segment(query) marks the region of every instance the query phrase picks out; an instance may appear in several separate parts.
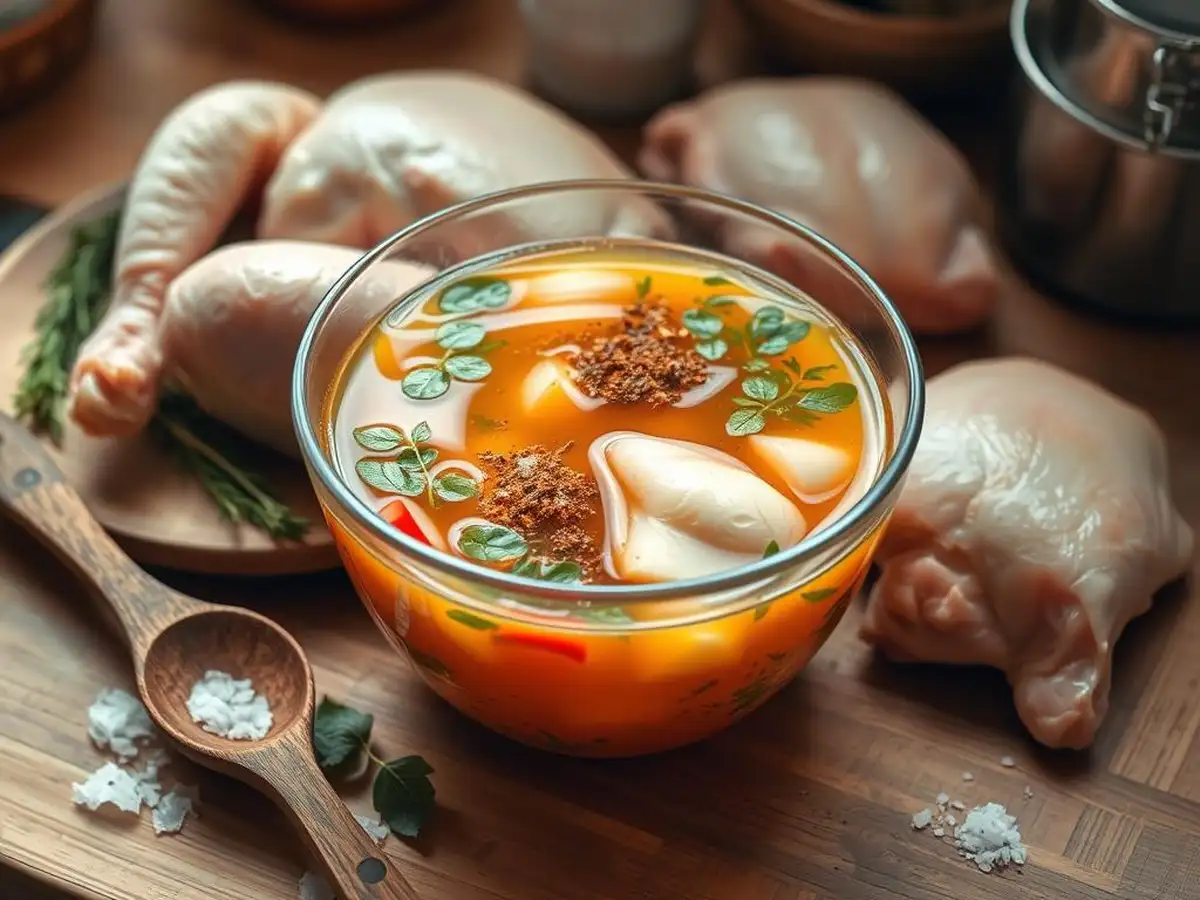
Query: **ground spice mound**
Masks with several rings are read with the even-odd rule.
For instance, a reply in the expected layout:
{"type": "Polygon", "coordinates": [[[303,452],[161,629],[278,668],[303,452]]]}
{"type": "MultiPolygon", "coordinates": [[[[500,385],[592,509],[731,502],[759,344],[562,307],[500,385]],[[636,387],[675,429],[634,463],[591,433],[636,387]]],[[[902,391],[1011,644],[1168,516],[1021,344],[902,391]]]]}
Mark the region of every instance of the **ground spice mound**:
{"type": "Polygon", "coordinates": [[[577,523],[594,514],[598,491],[592,479],[564,463],[562,457],[572,447],[570,442],[554,452],[538,445],[510,454],[482,453],[478,459],[491,476],[485,481],[485,491],[479,503],[479,514],[490,522],[511,528],[533,543],[539,543],[557,559],[575,561],[586,568],[593,564],[598,552],[593,537],[577,523]]]}
{"type": "Polygon", "coordinates": [[[703,385],[707,379],[707,363],[693,348],[680,342],[688,336],[686,330],[674,323],[668,307],[651,304],[626,308],[620,334],[595,338],[571,360],[578,386],[588,396],[618,403],[646,402],[653,407],[669,405],[678,401],[686,390],[703,385]]]}

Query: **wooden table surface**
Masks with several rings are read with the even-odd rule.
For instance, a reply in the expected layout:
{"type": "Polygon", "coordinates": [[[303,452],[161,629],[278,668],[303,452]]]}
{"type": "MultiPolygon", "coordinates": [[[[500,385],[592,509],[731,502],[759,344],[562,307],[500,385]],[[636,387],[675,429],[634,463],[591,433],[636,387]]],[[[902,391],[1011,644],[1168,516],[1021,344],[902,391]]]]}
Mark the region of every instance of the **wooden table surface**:
{"type": "MultiPolygon", "coordinates": [[[[1191,586],[1175,586],[1121,639],[1109,721],[1088,754],[1046,753],[1023,736],[1003,680],[996,673],[882,665],[855,640],[852,613],[803,676],[747,722],[702,745],[652,759],[595,764],[533,753],[494,737],[449,711],[415,681],[375,633],[341,573],[260,584],[163,576],[182,590],[263,610],[294,632],[313,658],[319,688],[377,714],[376,736],[389,753],[422,752],[435,767],[440,809],[430,836],[415,847],[390,841],[390,850],[427,900],[714,900],[1086,898],[1200,900],[1200,754],[1193,752],[1200,721],[1200,609],[1191,586]],[[956,857],[952,848],[908,827],[909,816],[944,789],[969,804],[995,799],[1016,811],[1033,858],[1023,871],[984,876],[956,857]]],[[[155,839],[144,822],[134,830],[82,816],[69,806],[69,784],[100,764],[84,735],[84,709],[99,686],[129,683],[126,661],[57,566],[14,528],[0,522],[0,858],[0,899],[64,900],[63,889],[91,898],[290,899],[305,861],[281,817],[256,796],[199,771],[205,813],[178,838],[155,839]]],[[[0,123],[0,191],[55,205],[92,185],[126,175],[161,117],[193,90],[230,77],[275,78],[324,93],[361,74],[399,67],[464,66],[516,80],[521,72],[521,41],[510,0],[448,0],[438,12],[406,25],[351,34],[293,29],[235,0],[105,0],[97,45],[85,64],[53,96],[0,123]]],[[[1064,311],[1015,281],[993,328],[974,339],[927,343],[923,349],[930,372],[972,355],[1027,352],[1078,371],[1153,411],[1169,434],[1175,491],[1192,525],[1200,527],[1200,419],[1192,385],[1200,368],[1200,338],[1133,333],[1064,311]]],[[[636,135],[616,130],[607,134],[626,151],[636,135]]]]}

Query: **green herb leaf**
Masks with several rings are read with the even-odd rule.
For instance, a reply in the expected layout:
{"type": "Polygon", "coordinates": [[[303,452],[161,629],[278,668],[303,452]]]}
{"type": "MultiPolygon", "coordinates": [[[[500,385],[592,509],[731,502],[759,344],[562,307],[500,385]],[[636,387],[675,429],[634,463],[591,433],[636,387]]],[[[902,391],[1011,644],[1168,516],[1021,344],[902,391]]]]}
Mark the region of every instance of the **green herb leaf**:
{"type": "Polygon", "coordinates": [[[449,388],[451,379],[447,373],[440,368],[431,366],[414,369],[407,374],[402,381],[401,386],[402,392],[408,397],[419,400],[434,399],[446,393],[449,388]]]}
{"type": "Polygon", "coordinates": [[[780,546],[775,540],[771,540],[768,544],[763,553],[763,559],[768,558],[780,552],[780,546]]]}
{"type": "Polygon", "coordinates": [[[732,403],[736,406],[747,408],[762,409],[763,405],[761,402],[748,399],[744,397],[732,397],[732,403]]]}
{"type": "Polygon", "coordinates": [[[472,414],[470,418],[471,423],[481,429],[492,431],[503,430],[507,425],[507,420],[496,419],[480,414],[472,414]]]}
{"type": "Polygon", "coordinates": [[[793,358],[789,358],[782,361],[782,365],[787,369],[803,379],[803,373],[799,363],[793,358]]]}
{"type": "Polygon", "coordinates": [[[466,626],[475,630],[494,630],[498,628],[497,624],[489,619],[474,614],[465,610],[457,609],[450,609],[447,613],[447,617],[456,622],[466,626]]]}
{"type": "Polygon", "coordinates": [[[461,502],[476,496],[478,492],[478,486],[475,480],[460,474],[442,474],[435,478],[432,484],[434,492],[440,499],[449,502],[461,502]]]}
{"type": "Polygon", "coordinates": [[[767,403],[776,399],[780,391],[779,385],[772,379],[761,376],[754,376],[743,381],[741,387],[744,394],[753,399],[767,403]]]}
{"type": "Polygon", "coordinates": [[[374,452],[387,452],[392,451],[404,445],[405,441],[404,435],[398,429],[385,425],[378,425],[374,426],[365,426],[354,429],[353,436],[356,442],[365,449],[374,452]]]}
{"type": "Polygon", "coordinates": [[[713,286],[728,285],[732,283],[729,279],[719,275],[712,276],[708,276],[702,280],[705,285],[713,286]]]}
{"type": "Polygon", "coordinates": [[[558,561],[542,567],[539,578],[544,581],[565,584],[582,583],[582,568],[579,564],[572,561],[558,561]]]}
{"type": "Polygon", "coordinates": [[[750,325],[751,336],[756,340],[762,341],[773,335],[782,327],[784,319],[784,312],[777,307],[771,306],[761,307],[754,315],[750,325]]]}
{"type": "Polygon", "coordinates": [[[700,341],[695,344],[695,349],[697,353],[707,360],[712,361],[716,361],[722,358],[728,351],[728,344],[720,338],[716,338],[706,341],[700,341]]]}
{"type": "Polygon", "coordinates": [[[422,421],[412,428],[410,437],[413,442],[418,444],[428,441],[432,436],[432,432],[431,428],[427,422],[422,421]]]}
{"type": "Polygon", "coordinates": [[[587,621],[603,624],[629,624],[635,620],[621,607],[600,607],[598,608],[582,608],[574,611],[574,617],[587,621]]]}
{"type": "Polygon", "coordinates": [[[337,768],[365,750],[368,746],[373,725],[373,716],[359,711],[330,699],[326,695],[316,709],[313,731],[313,744],[319,766],[326,771],[337,768]]]}
{"type": "Polygon", "coordinates": [[[485,309],[499,309],[507,303],[511,295],[511,286],[505,281],[491,277],[472,277],[447,287],[441,294],[438,303],[440,311],[447,314],[457,314],[470,313],[485,309]]]}
{"type": "Polygon", "coordinates": [[[754,608],[753,621],[758,621],[765,617],[768,613],[771,605],[770,601],[757,606],[754,608]]]}
{"type": "Polygon", "coordinates": [[[838,592],[838,588],[824,588],[802,593],[802,597],[807,601],[813,603],[818,603],[823,601],[834,595],[838,592]]]}
{"type": "Polygon", "coordinates": [[[805,369],[802,374],[802,380],[822,380],[826,372],[834,370],[839,367],[835,364],[826,364],[805,369]]]}
{"type": "Polygon", "coordinates": [[[365,458],[357,462],[355,468],[360,478],[371,487],[383,493],[398,494],[411,497],[420,495],[426,489],[426,480],[423,472],[407,469],[396,461],[365,458]]]}
{"type": "Polygon", "coordinates": [[[761,432],[765,427],[765,418],[760,410],[738,409],[732,413],[726,423],[725,430],[731,436],[744,436],[761,432]]]}
{"type": "Polygon", "coordinates": [[[732,296],[715,295],[705,299],[702,304],[705,308],[720,308],[737,304],[737,298],[732,296]]]}
{"type": "Polygon", "coordinates": [[[421,756],[408,756],[385,763],[377,774],[373,789],[373,806],[395,835],[412,838],[418,837],[435,807],[435,789],[429,777],[433,772],[432,768],[421,756]]]}
{"type": "Polygon", "coordinates": [[[430,466],[438,457],[438,450],[426,447],[418,449],[410,446],[405,448],[397,457],[396,461],[402,468],[414,472],[422,472],[430,466]]]}
{"type": "Polygon", "coordinates": [[[796,406],[789,407],[777,408],[771,411],[780,415],[788,421],[803,426],[813,426],[820,418],[814,413],[796,406]]]}
{"type": "Polygon", "coordinates": [[[477,356],[453,356],[445,361],[444,366],[446,371],[455,378],[462,381],[473,382],[480,381],[492,373],[492,366],[484,359],[477,356]]]}
{"type": "Polygon", "coordinates": [[[477,322],[463,321],[446,322],[439,326],[435,334],[436,343],[445,350],[463,350],[475,348],[482,342],[486,334],[486,329],[477,322]]]}
{"type": "Polygon", "coordinates": [[[784,337],[780,335],[773,335],[758,345],[755,351],[762,355],[769,356],[774,356],[779,355],[787,351],[790,346],[790,342],[784,337]]]}
{"type": "Polygon", "coordinates": [[[835,413],[843,410],[855,402],[857,395],[857,388],[852,384],[840,382],[808,391],[802,396],[797,404],[800,408],[820,413],[835,413]]]}
{"type": "Polygon", "coordinates": [[[765,371],[770,368],[770,363],[766,360],[758,358],[752,358],[743,365],[743,369],[750,372],[758,372],[765,371]]]}
{"type": "Polygon", "coordinates": [[[523,537],[511,529],[501,526],[489,524],[469,525],[462,530],[458,543],[459,550],[467,557],[478,561],[489,562],[501,562],[519,559],[527,553],[528,545],[523,537]]]}
{"type": "Polygon", "coordinates": [[[485,341],[474,348],[476,356],[485,356],[490,353],[507,345],[507,341],[499,339],[495,339],[485,341]]]}
{"type": "Polygon", "coordinates": [[[645,299],[648,295],[652,286],[652,277],[648,275],[637,282],[636,289],[637,298],[639,302],[645,299]]]}
{"type": "Polygon", "coordinates": [[[682,315],[682,322],[685,328],[696,337],[703,339],[715,338],[724,329],[724,323],[721,318],[714,314],[701,309],[689,309],[682,315]]]}

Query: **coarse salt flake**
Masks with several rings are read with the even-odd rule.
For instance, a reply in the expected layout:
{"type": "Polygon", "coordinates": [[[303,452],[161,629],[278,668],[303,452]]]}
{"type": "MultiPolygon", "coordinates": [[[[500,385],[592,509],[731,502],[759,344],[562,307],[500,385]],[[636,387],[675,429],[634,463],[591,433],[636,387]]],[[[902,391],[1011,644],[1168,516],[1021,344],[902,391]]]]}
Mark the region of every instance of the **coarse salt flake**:
{"type": "Polygon", "coordinates": [[[137,814],[140,810],[143,798],[137,779],[127,771],[112,762],[108,762],[90,775],[83,783],[73,783],[72,788],[74,802],[94,812],[105,804],[110,804],[122,811],[137,814]]]}
{"type": "Polygon", "coordinates": [[[152,824],[157,835],[177,833],[181,830],[188,814],[194,812],[198,794],[195,788],[179,785],[161,796],[152,813],[152,824]]]}
{"type": "Polygon", "coordinates": [[[337,900],[335,893],[323,877],[315,873],[305,871],[299,881],[299,900],[337,900]]]}
{"type": "Polygon", "coordinates": [[[151,739],[156,731],[145,707],[137,697],[121,689],[102,689],[87,711],[89,736],[98,748],[111,750],[120,760],[135,758],[139,751],[138,741],[151,739]]]}
{"type": "Polygon", "coordinates": [[[975,862],[978,868],[985,873],[1002,868],[1010,864],[1023,865],[1027,859],[1027,850],[1021,842],[1021,836],[1015,819],[1001,804],[990,802],[983,806],[970,809],[963,824],[955,829],[955,845],[962,856],[975,862]]]}
{"type": "Polygon", "coordinates": [[[390,833],[390,829],[388,825],[375,818],[360,814],[355,813],[354,817],[362,827],[367,834],[377,843],[381,843],[387,838],[390,833]]]}
{"type": "Polygon", "coordinates": [[[960,811],[965,810],[965,805],[960,801],[956,801],[951,802],[950,807],[955,810],[960,811]]]}
{"type": "Polygon", "coordinates": [[[1005,755],[999,760],[1001,767],[1012,768],[1016,766],[1016,762],[1013,757],[1005,755]]]}
{"type": "Polygon", "coordinates": [[[273,724],[273,717],[267,699],[254,691],[250,679],[235,679],[227,673],[210,670],[194,686],[187,702],[187,707],[192,720],[200,724],[207,731],[232,740],[260,740],[268,734],[273,724]]]}
{"type": "Polygon", "coordinates": [[[1023,795],[1024,799],[1028,800],[1033,798],[1034,794],[1033,789],[1029,786],[1025,786],[1023,791],[1023,795]]]}
{"type": "Polygon", "coordinates": [[[931,809],[925,809],[912,816],[912,827],[916,830],[921,830],[930,825],[933,820],[933,814],[931,809]]]}
{"type": "Polygon", "coordinates": [[[963,772],[961,777],[963,782],[970,782],[974,781],[975,776],[970,772],[963,772]]]}
{"type": "Polygon", "coordinates": [[[943,792],[938,794],[936,798],[936,805],[940,808],[944,808],[950,801],[949,795],[943,792]]]}

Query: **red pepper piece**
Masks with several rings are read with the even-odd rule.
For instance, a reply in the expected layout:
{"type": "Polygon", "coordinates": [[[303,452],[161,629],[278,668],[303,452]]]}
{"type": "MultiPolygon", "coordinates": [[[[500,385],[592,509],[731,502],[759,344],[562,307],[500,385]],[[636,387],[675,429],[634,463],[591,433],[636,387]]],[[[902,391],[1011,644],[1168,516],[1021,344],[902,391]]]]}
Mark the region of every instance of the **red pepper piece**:
{"type": "Polygon", "coordinates": [[[550,651],[564,656],[577,662],[582,663],[586,661],[587,653],[587,646],[581,641],[553,636],[522,632],[499,632],[494,635],[494,640],[498,642],[550,651]]]}
{"type": "Polygon", "coordinates": [[[380,515],[394,527],[416,540],[426,544],[432,544],[421,530],[405,502],[397,499],[380,510],[380,515]]]}

